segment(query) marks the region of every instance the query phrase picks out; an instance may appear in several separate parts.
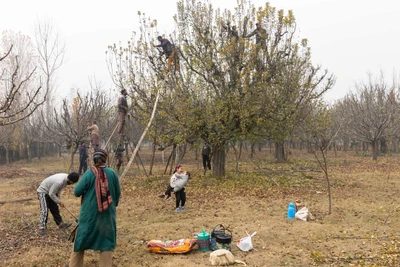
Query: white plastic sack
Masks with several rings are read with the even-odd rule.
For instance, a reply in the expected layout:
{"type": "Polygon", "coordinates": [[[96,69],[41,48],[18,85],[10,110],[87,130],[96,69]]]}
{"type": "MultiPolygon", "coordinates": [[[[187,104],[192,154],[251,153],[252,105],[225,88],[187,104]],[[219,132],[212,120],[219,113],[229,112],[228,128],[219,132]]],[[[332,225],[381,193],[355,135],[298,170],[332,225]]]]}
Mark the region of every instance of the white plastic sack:
{"type": "Polygon", "coordinates": [[[237,244],[237,247],[241,250],[246,252],[251,250],[253,247],[251,238],[257,233],[255,232],[251,235],[250,235],[246,232],[248,236],[240,239],[237,244]]]}
{"type": "Polygon", "coordinates": [[[307,221],[307,217],[308,219],[309,213],[308,208],[304,207],[302,208],[296,212],[295,217],[295,218],[305,221],[307,221]]]}

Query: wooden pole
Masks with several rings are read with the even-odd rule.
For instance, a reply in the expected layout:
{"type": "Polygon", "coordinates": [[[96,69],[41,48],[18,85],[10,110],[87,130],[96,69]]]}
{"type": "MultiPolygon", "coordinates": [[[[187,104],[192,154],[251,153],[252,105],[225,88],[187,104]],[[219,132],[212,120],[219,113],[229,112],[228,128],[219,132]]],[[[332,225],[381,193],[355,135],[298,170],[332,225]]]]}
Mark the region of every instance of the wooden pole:
{"type": "Polygon", "coordinates": [[[141,136],[137,145],[136,146],[132,156],[129,161],[125,168],[123,173],[122,174],[119,179],[120,183],[122,183],[122,181],[128,171],[130,166],[135,158],[135,157],[144,138],[147,132],[151,125],[155,115],[155,111],[156,111],[159,98],[160,91],[158,88],[156,98],[153,109],[152,114],[148,123],[144,131],[141,136]]]}
{"type": "Polygon", "coordinates": [[[111,139],[120,123],[121,122],[118,122],[111,135],[105,145],[104,149],[105,151],[111,139]]]}

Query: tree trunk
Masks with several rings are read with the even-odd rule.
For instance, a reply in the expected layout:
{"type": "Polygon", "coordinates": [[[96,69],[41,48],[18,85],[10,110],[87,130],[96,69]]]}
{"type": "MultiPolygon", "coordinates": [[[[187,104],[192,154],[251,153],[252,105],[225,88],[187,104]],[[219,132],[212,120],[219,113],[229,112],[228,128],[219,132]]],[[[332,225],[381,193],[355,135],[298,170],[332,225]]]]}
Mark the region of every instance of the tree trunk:
{"type": "Polygon", "coordinates": [[[256,143],[252,143],[251,145],[251,149],[250,158],[253,158],[255,153],[255,147],[256,143]]]}
{"type": "Polygon", "coordinates": [[[381,138],[380,141],[380,150],[382,154],[386,154],[388,152],[388,148],[387,141],[385,138],[381,138]]]}
{"type": "Polygon", "coordinates": [[[31,147],[30,143],[28,143],[27,146],[28,160],[28,162],[31,162],[32,161],[32,157],[31,152],[32,154],[31,147]]]}
{"type": "Polygon", "coordinates": [[[180,162],[182,161],[186,153],[187,147],[188,144],[186,143],[185,142],[184,146],[180,146],[179,149],[180,150],[179,161],[180,162]]]}
{"type": "Polygon", "coordinates": [[[220,147],[213,147],[213,156],[212,160],[213,164],[213,176],[218,177],[220,177],[225,176],[225,172],[226,156],[226,152],[224,147],[222,146],[218,146],[220,147]]]}
{"type": "Polygon", "coordinates": [[[336,158],[337,156],[337,146],[336,142],[333,142],[334,154],[336,158]]]}
{"type": "Polygon", "coordinates": [[[78,146],[76,144],[72,143],[71,149],[70,160],[70,164],[66,172],[69,173],[73,167],[74,161],[74,156],[78,149],[78,146]]]}
{"type": "Polygon", "coordinates": [[[372,158],[373,160],[377,160],[379,151],[378,148],[378,140],[374,140],[374,142],[373,140],[371,144],[372,146],[372,158]]]}
{"type": "Polygon", "coordinates": [[[61,147],[62,146],[58,144],[57,147],[58,145],[58,156],[61,157],[62,157],[61,147]]]}
{"type": "Polygon", "coordinates": [[[9,150],[7,146],[5,145],[4,145],[6,152],[5,150],[6,154],[5,152],[6,156],[6,164],[9,164],[10,163],[9,154],[9,150]]]}
{"type": "Polygon", "coordinates": [[[279,162],[284,162],[285,160],[284,146],[284,142],[282,141],[277,141],[279,142],[275,142],[275,157],[278,163],[279,162]]]}
{"type": "Polygon", "coordinates": [[[392,141],[392,149],[394,153],[397,153],[398,151],[398,142],[397,138],[393,138],[392,141]]]}
{"type": "Polygon", "coordinates": [[[348,141],[343,141],[343,151],[346,152],[348,151],[348,143],[349,145],[348,141]]]}
{"type": "Polygon", "coordinates": [[[177,166],[175,165],[179,164],[180,158],[180,148],[182,147],[178,146],[175,148],[174,162],[174,166],[177,166]]]}
{"type": "Polygon", "coordinates": [[[150,162],[149,175],[152,175],[152,170],[154,162],[156,147],[155,143],[153,143],[152,148],[152,153],[150,162]]]}
{"type": "Polygon", "coordinates": [[[312,145],[310,141],[307,141],[307,151],[308,153],[312,153],[313,152],[312,145]]]}

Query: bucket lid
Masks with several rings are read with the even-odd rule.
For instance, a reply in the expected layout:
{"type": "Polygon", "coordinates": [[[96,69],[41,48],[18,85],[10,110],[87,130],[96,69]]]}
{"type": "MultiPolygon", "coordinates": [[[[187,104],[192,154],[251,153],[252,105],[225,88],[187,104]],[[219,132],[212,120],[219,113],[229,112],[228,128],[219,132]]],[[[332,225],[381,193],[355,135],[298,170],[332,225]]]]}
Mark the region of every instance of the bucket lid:
{"type": "Polygon", "coordinates": [[[210,234],[206,232],[205,231],[203,227],[202,232],[198,233],[198,237],[207,238],[211,237],[210,236],[210,234]]]}

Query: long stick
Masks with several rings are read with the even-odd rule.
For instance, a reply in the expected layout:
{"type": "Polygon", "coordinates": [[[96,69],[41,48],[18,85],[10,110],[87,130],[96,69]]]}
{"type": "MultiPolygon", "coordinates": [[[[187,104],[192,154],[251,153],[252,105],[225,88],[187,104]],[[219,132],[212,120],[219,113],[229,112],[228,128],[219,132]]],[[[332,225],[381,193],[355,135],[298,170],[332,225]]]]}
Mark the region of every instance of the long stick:
{"type": "Polygon", "coordinates": [[[120,183],[122,183],[122,181],[127,172],[128,172],[129,168],[133,161],[136,155],[145,136],[152,123],[152,121],[154,117],[158,102],[159,99],[160,89],[158,89],[156,98],[153,109],[151,117],[144,131],[139,140],[138,144],[137,144],[133,153],[133,155],[126,166],[123,173],[122,174],[119,179],[120,183]]]}
{"type": "Polygon", "coordinates": [[[78,219],[69,209],[64,206],[64,209],[68,211],[76,220],[77,222],[78,220],[78,219]]]}
{"type": "Polygon", "coordinates": [[[16,199],[4,200],[0,200],[0,205],[7,203],[18,202],[22,202],[32,200],[38,198],[36,197],[28,197],[26,198],[16,199]]]}
{"type": "Polygon", "coordinates": [[[111,135],[106,143],[106,144],[104,148],[105,149],[106,149],[111,139],[120,123],[121,122],[118,122],[111,135]]]}

